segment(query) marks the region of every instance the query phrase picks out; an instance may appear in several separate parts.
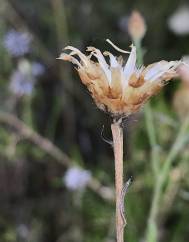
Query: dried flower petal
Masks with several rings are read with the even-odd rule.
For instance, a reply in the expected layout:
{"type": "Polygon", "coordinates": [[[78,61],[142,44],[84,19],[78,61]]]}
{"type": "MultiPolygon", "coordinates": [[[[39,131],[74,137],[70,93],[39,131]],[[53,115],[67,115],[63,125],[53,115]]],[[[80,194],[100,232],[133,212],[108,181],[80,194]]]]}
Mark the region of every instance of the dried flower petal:
{"type": "MultiPolygon", "coordinates": [[[[181,61],[161,61],[150,65],[145,68],[144,66],[139,68],[136,64],[136,48],[133,44],[131,47],[131,52],[125,51],[123,53],[130,53],[127,61],[125,65],[123,65],[120,57],[118,58],[106,50],[103,54],[100,50],[93,47],[88,47],[86,51],[91,53],[89,55],[85,55],[75,48],[73,47],[65,47],[72,52],[68,54],[63,53],[59,58],[71,62],[76,65],[79,74],[82,82],[86,85],[97,105],[101,109],[109,112],[114,116],[118,115],[127,116],[138,111],[149,98],[154,95],[163,87],[164,83],[177,75],[176,70],[181,63],[181,61]],[[104,56],[109,56],[109,65],[107,62],[104,56]],[[93,55],[96,58],[96,62],[90,59],[93,55]],[[77,55],[80,59],[80,63],[76,58],[72,55],[77,55]]],[[[117,50],[122,52],[124,51],[120,49],[108,40],[109,43],[117,50]]]]}

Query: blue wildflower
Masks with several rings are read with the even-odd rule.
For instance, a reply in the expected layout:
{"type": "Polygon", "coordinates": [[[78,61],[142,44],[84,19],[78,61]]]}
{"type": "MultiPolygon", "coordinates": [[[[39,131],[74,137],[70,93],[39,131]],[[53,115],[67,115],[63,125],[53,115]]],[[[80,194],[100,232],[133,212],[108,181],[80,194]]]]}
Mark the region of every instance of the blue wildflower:
{"type": "Polygon", "coordinates": [[[19,32],[15,30],[11,30],[5,35],[4,39],[3,44],[4,42],[4,47],[6,48],[10,55],[14,56],[15,57],[23,56],[25,54],[30,52],[31,48],[30,43],[31,45],[31,35],[26,32],[19,32]]]}
{"type": "Polygon", "coordinates": [[[15,70],[17,71],[14,71],[11,77],[10,88],[11,92],[19,96],[26,95],[31,95],[31,93],[32,93],[35,81],[35,79],[33,79],[33,77],[19,71],[19,70],[15,70]]]}
{"type": "Polygon", "coordinates": [[[36,81],[35,77],[32,74],[32,70],[30,62],[24,59],[21,59],[18,64],[18,66],[16,70],[13,73],[10,80],[10,88],[11,92],[19,96],[26,95],[31,95],[33,90],[34,85],[36,81]]]}
{"type": "Polygon", "coordinates": [[[86,170],[76,167],[72,167],[68,169],[64,177],[64,182],[66,187],[71,190],[82,190],[86,187],[89,182],[91,178],[91,174],[90,171],[86,170]]]}

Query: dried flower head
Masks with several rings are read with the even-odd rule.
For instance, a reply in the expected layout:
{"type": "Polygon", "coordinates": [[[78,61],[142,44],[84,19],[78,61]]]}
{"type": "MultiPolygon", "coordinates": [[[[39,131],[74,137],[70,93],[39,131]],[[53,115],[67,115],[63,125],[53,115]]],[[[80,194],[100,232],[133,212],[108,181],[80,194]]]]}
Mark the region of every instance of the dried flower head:
{"type": "Polygon", "coordinates": [[[146,26],[145,21],[143,17],[140,13],[141,12],[139,12],[135,10],[136,11],[133,11],[128,21],[128,31],[130,35],[133,40],[141,40],[144,36],[146,32],[146,26]]]}
{"type": "Polygon", "coordinates": [[[151,96],[155,94],[161,89],[165,82],[176,76],[176,69],[180,63],[180,61],[161,61],[150,65],[145,68],[144,66],[138,67],[136,65],[136,47],[132,45],[131,48],[131,52],[124,51],[115,46],[110,40],[106,40],[119,51],[125,53],[130,53],[126,64],[123,64],[123,60],[122,57],[116,57],[111,53],[106,51],[103,56],[100,50],[93,47],[88,47],[87,51],[90,55],[86,55],[77,49],[71,46],[64,48],[71,51],[70,54],[62,53],[59,59],[72,62],[76,67],[81,79],[82,83],[87,86],[88,89],[91,93],[98,107],[103,110],[109,112],[114,116],[127,116],[138,111],[141,107],[151,96]],[[109,56],[109,65],[106,61],[105,56],[109,56]],[[92,60],[94,56],[97,61],[92,60]],[[79,57],[80,61],[79,61],[75,56],[79,57]]]}

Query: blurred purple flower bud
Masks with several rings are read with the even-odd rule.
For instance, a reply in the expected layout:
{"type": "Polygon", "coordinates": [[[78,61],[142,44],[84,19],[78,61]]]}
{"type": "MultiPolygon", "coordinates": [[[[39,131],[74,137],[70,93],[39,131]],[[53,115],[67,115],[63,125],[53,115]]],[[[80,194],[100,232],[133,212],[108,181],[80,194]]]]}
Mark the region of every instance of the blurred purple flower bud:
{"type": "Polygon", "coordinates": [[[68,169],[63,179],[66,187],[71,190],[82,190],[86,187],[89,182],[91,178],[91,174],[90,171],[81,169],[77,167],[73,167],[68,169]]]}
{"type": "Polygon", "coordinates": [[[32,68],[32,72],[33,76],[37,77],[43,75],[45,71],[45,69],[44,65],[39,62],[33,62],[31,68],[32,68]]]}
{"type": "Polygon", "coordinates": [[[5,35],[4,40],[4,47],[5,47],[11,56],[17,57],[22,56],[27,53],[30,52],[31,48],[30,46],[31,42],[31,36],[29,33],[25,32],[19,32],[15,30],[11,30],[5,35]]]}
{"type": "Polygon", "coordinates": [[[30,75],[26,73],[21,72],[20,70],[15,70],[17,71],[14,71],[11,77],[10,86],[9,86],[12,93],[13,93],[19,96],[26,95],[31,95],[32,93],[35,82],[35,79],[30,75]]]}

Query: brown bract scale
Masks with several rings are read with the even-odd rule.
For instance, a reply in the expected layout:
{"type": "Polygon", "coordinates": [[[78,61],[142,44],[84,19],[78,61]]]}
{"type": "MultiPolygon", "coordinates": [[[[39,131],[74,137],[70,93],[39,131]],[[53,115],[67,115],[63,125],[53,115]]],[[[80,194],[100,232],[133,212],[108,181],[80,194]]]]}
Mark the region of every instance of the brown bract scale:
{"type": "Polygon", "coordinates": [[[100,50],[93,47],[88,47],[86,51],[90,54],[86,55],[84,54],[77,49],[71,46],[66,47],[65,50],[69,50],[70,54],[62,53],[59,58],[60,59],[71,62],[74,64],[83,84],[86,85],[98,107],[103,110],[109,112],[114,116],[127,116],[138,111],[148,99],[159,91],[167,81],[171,79],[177,75],[176,68],[180,65],[180,61],[161,61],[150,65],[146,67],[143,66],[139,67],[136,66],[136,47],[132,45],[131,48],[131,52],[122,51],[117,46],[116,49],[125,53],[130,53],[125,65],[122,63],[121,58],[118,58],[107,51],[102,54],[100,50]],[[109,57],[109,63],[106,61],[105,56],[109,57]],[[95,57],[96,61],[92,60],[91,57],[95,57]]]}
{"type": "Polygon", "coordinates": [[[185,119],[189,114],[189,87],[183,84],[181,86],[176,92],[173,99],[173,106],[177,114],[181,121],[184,121],[185,119]]]}
{"type": "Polygon", "coordinates": [[[179,75],[181,80],[181,84],[180,88],[176,91],[173,100],[173,105],[176,112],[181,120],[184,121],[184,120],[189,113],[189,68],[188,64],[183,63],[178,67],[177,71],[179,75]]]}

